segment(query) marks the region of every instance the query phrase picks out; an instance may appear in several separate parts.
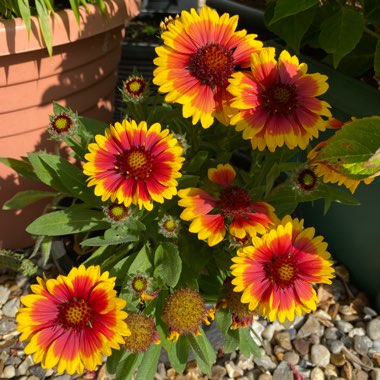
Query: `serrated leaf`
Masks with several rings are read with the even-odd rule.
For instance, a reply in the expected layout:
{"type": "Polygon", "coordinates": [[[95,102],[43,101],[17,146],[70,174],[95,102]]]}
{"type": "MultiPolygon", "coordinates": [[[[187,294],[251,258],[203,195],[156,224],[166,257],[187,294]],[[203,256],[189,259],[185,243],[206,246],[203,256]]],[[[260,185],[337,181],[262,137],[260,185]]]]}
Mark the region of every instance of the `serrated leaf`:
{"type": "Polygon", "coordinates": [[[316,8],[312,7],[294,15],[283,18],[276,22],[272,23],[268,25],[268,29],[276,34],[285,41],[287,45],[291,48],[297,53],[299,53],[301,42],[303,37],[310,27],[313,21],[315,14],[316,8]]]}
{"type": "Polygon", "coordinates": [[[378,78],[380,78],[380,39],[378,39],[375,52],[374,62],[374,66],[375,76],[378,78]]]}
{"type": "Polygon", "coordinates": [[[107,228],[108,224],[103,220],[104,216],[102,212],[91,210],[68,210],[55,211],[41,216],[28,225],[26,229],[28,233],[36,235],[59,236],[81,232],[98,230],[107,228]]]}
{"type": "Polygon", "coordinates": [[[47,198],[56,197],[57,193],[38,190],[27,190],[20,192],[16,193],[11,199],[4,203],[3,210],[21,209],[38,201],[47,198]]]}
{"type": "Polygon", "coordinates": [[[144,355],[141,364],[138,368],[138,371],[135,380],[153,380],[155,376],[157,369],[158,361],[160,356],[161,350],[161,345],[153,344],[149,349],[144,355]]]}
{"type": "Polygon", "coordinates": [[[166,243],[164,242],[158,246],[155,252],[154,259],[155,268],[154,272],[154,276],[158,276],[163,280],[165,284],[171,287],[175,287],[179,280],[182,268],[182,261],[179,254],[178,247],[171,243],[166,243]]]}
{"type": "Polygon", "coordinates": [[[337,12],[325,20],[321,25],[321,32],[319,38],[320,46],[328,53],[332,53],[334,66],[336,68],[343,57],[353,50],[361,38],[363,33],[365,24],[363,15],[358,12],[348,8],[342,7],[339,12],[337,12]]]}
{"type": "Polygon", "coordinates": [[[313,161],[334,167],[334,171],[350,179],[358,180],[362,180],[380,175],[380,116],[373,116],[352,121],[346,124],[331,137],[329,139],[326,144],[319,149],[317,157],[313,161]]]}
{"type": "Polygon", "coordinates": [[[298,1],[290,0],[277,0],[275,5],[274,14],[269,24],[270,25],[274,24],[280,20],[293,15],[297,14],[301,12],[317,5],[319,0],[296,0],[298,1]]]}

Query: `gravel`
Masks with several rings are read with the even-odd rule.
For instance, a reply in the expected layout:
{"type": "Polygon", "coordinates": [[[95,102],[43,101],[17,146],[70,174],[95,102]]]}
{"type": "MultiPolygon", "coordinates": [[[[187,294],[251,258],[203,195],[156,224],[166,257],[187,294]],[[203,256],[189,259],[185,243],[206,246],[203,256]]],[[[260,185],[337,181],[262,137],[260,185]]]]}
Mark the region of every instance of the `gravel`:
{"type": "MultiPolygon", "coordinates": [[[[217,361],[213,366],[211,380],[299,380],[303,379],[318,380],[339,380],[343,379],[362,380],[380,380],[380,317],[368,302],[366,296],[349,283],[345,283],[340,279],[335,279],[332,285],[322,285],[316,289],[320,301],[315,312],[298,318],[292,323],[282,325],[278,322],[270,323],[262,318],[256,318],[252,327],[258,337],[256,338],[261,354],[260,359],[251,355],[247,357],[237,351],[226,355],[221,346],[218,350],[217,361]]],[[[20,297],[29,292],[29,279],[19,275],[1,274],[0,279],[0,304],[2,308],[0,314],[0,379],[37,380],[57,380],[84,379],[113,380],[115,376],[107,374],[104,364],[95,371],[73,376],[58,374],[53,370],[43,370],[39,364],[34,364],[31,356],[24,353],[23,348],[25,344],[18,339],[19,333],[15,331],[15,315],[20,303],[20,297]]],[[[189,361],[183,374],[179,374],[166,362],[159,363],[155,380],[208,380],[194,361],[189,361]]]]}

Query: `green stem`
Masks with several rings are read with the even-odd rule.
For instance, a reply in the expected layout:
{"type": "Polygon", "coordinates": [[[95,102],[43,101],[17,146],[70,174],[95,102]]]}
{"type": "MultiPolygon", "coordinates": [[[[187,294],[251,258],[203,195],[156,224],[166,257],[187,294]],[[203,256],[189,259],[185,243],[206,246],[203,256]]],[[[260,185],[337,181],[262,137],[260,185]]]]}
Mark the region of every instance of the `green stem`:
{"type": "Polygon", "coordinates": [[[378,39],[380,39],[380,35],[374,31],[368,28],[369,27],[364,27],[364,31],[368,34],[378,39]]]}

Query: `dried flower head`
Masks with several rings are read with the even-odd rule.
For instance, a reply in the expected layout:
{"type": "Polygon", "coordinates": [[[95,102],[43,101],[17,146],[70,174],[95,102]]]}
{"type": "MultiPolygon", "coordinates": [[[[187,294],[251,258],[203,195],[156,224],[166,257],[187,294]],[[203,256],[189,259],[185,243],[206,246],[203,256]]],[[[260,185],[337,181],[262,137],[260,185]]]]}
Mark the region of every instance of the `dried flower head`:
{"type": "Polygon", "coordinates": [[[152,344],[160,344],[159,335],[156,329],[155,324],[152,318],[144,315],[143,313],[129,313],[127,319],[128,326],[132,334],[125,338],[125,348],[130,351],[136,353],[141,352],[145,352],[149,349],[152,344]]]}
{"type": "Polygon", "coordinates": [[[177,139],[178,145],[182,147],[183,149],[183,155],[185,155],[190,145],[188,143],[185,136],[181,134],[173,134],[173,136],[177,139]]]}
{"type": "Polygon", "coordinates": [[[158,232],[167,238],[177,238],[180,230],[180,220],[169,215],[165,215],[158,223],[159,228],[158,232]]]}
{"type": "Polygon", "coordinates": [[[49,124],[48,131],[53,139],[58,140],[63,140],[65,137],[74,135],[78,128],[78,120],[77,116],[74,112],[68,111],[67,112],[63,112],[56,115],[50,115],[49,118],[50,122],[49,124]]]}
{"type": "Polygon", "coordinates": [[[177,341],[180,335],[193,334],[191,333],[198,334],[202,323],[210,324],[209,318],[214,320],[214,309],[207,309],[201,295],[193,289],[186,288],[176,290],[167,298],[163,308],[162,318],[168,327],[170,332],[169,340],[177,341]]]}

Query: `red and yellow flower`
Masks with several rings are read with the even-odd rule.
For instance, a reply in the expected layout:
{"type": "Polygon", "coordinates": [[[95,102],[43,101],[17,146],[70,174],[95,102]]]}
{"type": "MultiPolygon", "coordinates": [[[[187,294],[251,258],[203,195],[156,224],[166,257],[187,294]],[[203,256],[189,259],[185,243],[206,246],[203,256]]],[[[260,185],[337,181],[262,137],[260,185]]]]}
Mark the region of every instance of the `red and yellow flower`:
{"type": "Polygon", "coordinates": [[[252,147],[263,151],[266,147],[272,152],[278,147],[286,146],[291,149],[298,147],[305,149],[310,140],[314,137],[318,137],[319,131],[326,130],[326,123],[321,116],[330,117],[329,104],[316,97],[323,94],[328,90],[327,77],[318,73],[307,74],[307,65],[303,63],[299,64],[298,58],[290,55],[287,51],[282,51],[277,62],[274,48],[264,48],[251,55],[251,70],[247,72],[242,71],[233,74],[227,90],[233,95],[232,106],[239,110],[231,119],[231,124],[236,126],[236,131],[243,131],[243,138],[251,141],[252,147]]]}
{"type": "Polygon", "coordinates": [[[52,368],[56,366],[59,373],[66,371],[68,374],[81,373],[86,369],[92,371],[103,362],[102,355],[111,356],[111,349],[120,349],[120,345],[124,343],[124,337],[131,333],[124,321],[127,317],[127,313],[121,310],[127,305],[124,300],[116,297],[115,284],[115,278],[109,278],[108,272],[100,273],[100,266],[85,267],[82,265],[77,268],[73,268],[67,276],[60,275],[57,279],[37,278],[38,284],[30,286],[34,294],[26,295],[20,299],[24,307],[20,308],[16,317],[18,324],[17,329],[21,334],[20,341],[30,340],[25,349],[25,354],[34,354],[33,360],[37,363],[41,362],[42,368],[52,368]]]}
{"type": "Polygon", "coordinates": [[[138,124],[134,121],[123,120],[122,123],[117,123],[106,130],[104,135],[95,135],[96,142],[89,145],[89,153],[84,156],[87,161],[83,167],[84,174],[89,175],[88,186],[95,186],[95,195],[100,196],[103,202],[110,198],[112,202],[124,203],[125,207],[134,204],[151,211],[153,207],[152,201],[163,203],[165,199],[171,199],[177,192],[176,186],[178,185],[176,178],[181,177],[180,171],[184,159],[181,155],[183,150],[168,129],[161,130],[161,126],[158,122],[148,128],[147,123],[143,121],[138,124]]]}
{"type": "Polygon", "coordinates": [[[194,8],[189,11],[182,11],[181,16],[166,25],[167,29],[161,35],[164,45],[156,48],[157,57],[153,62],[158,66],[154,71],[153,83],[159,86],[159,91],[167,94],[165,100],[169,102],[175,102],[183,105],[183,114],[185,118],[192,117],[192,123],[196,124],[199,120],[203,128],[211,127],[215,117],[228,126],[231,112],[229,103],[230,97],[226,90],[229,78],[235,71],[237,67],[244,68],[249,67],[249,58],[251,53],[261,48],[263,43],[256,40],[254,34],[247,34],[245,30],[236,31],[238,16],[231,17],[227,14],[219,16],[217,12],[208,7],[203,7],[198,14],[194,8]]]}
{"type": "Polygon", "coordinates": [[[231,260],[235,263],[231,267],[233,277],[232,284],[236,286],[233,291],[242,292],[241,301],[248,304],[251,311],[255,310],[272,321],[278,318],[281,323],[287,319],[292,321],[296,315],[301,315],[303,311],[307,313],[316,309],[317,296],[312,284],[321,283],[330,284],[334,274],[333,263],[327,250],[327,244],[321,236],[314,236],[315,228],[303,228],[303,220],[292,219],[287,215],[276,228],[272,229],[266,234],[261,237],[252,237],[253,245],[239,249],[236,256],[231,260]]]}
{"type": "Polygon", "coordinates": [[[243,239],[248,236],[254,236],[258,233],[261,234],[265,233],[267,229],[277,221],[273,207],[265,202],[254,202],[247,191],[240,187],[232,185],[236,174],[232,166],[228,164],[220,164],[215,168],[208,169],[208,178],[214,183],[222,186],[222,189],[217,197],[212,196],[202,189],[196,188],[189,188],[178,191],[178,196],[181,198],[178,204],[186,209],[180,214],[180,218],[186,221],[192,221],[189,228],[189,232],[198,233],[199,240],[207,240],[209,246],[214,246],[223,240],[228,229],[231,236],[239,239],[243,239]]]}

